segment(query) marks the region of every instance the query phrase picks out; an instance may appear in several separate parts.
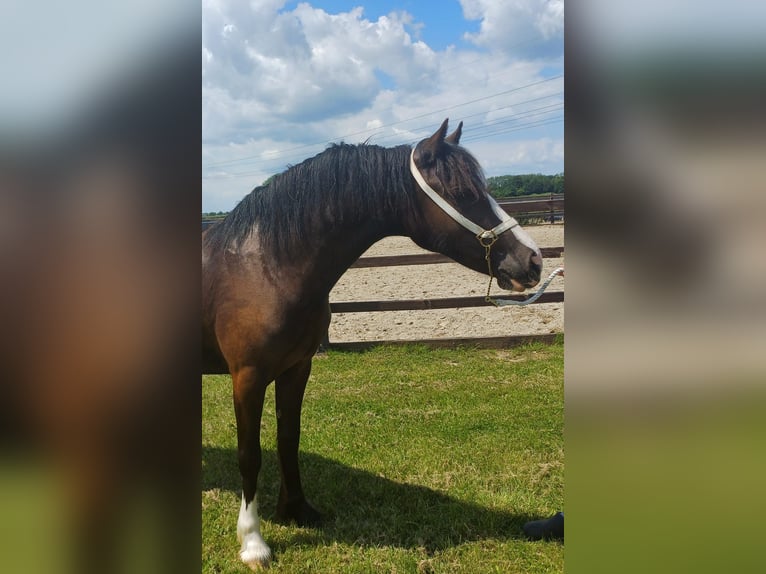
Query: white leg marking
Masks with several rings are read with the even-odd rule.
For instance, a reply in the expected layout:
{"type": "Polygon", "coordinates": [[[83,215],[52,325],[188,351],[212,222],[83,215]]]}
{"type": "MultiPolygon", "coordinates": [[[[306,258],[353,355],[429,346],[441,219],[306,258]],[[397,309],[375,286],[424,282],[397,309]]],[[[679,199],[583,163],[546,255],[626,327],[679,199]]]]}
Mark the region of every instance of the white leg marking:
{"type": "Polygon", "coordinates": [[[263,539],[260,532],[260,521],[257,510],[257,495],[247,506],[243,494],[237,525],[237,537],[241,544],[240,556],[241,560],[254,570],[262,568],[268,567],[271,559],[271,551],[263,539]]]}

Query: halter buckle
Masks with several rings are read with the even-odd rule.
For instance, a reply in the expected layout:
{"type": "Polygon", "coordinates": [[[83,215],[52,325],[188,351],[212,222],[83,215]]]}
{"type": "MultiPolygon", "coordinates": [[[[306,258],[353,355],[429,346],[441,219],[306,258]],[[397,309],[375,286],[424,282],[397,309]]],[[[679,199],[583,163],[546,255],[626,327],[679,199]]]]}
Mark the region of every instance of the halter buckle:
{"type": "Polygon", "coordinates": [[[496,242],[498,238],[497,234],[492,230],[486,230],[476,236],[476,237],[479,242],[483,247],[488,248],[492,246],[496,242]]]}

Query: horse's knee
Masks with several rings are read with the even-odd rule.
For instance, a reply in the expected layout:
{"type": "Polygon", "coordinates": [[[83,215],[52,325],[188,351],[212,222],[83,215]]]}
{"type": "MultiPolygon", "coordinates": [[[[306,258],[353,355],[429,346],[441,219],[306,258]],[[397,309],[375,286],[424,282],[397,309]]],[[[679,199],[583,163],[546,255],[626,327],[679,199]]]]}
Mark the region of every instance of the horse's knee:
{"type": "Polygon", "coordinates": [[[277,437],[278,441],[299,441],[300,437],[300,432],[299,419],[295,421],[294,417],[287,417],[286,419],[284,415],[278,420],[277,429],[277,437]]]}
{"type": "Polygon", "coordinates": [[[238,448],[238,462],[241,473],[244,474],[258,473],[261,466],[261,452],[260,445],[256,445],[252,446],[245,446],[238,448]]]}

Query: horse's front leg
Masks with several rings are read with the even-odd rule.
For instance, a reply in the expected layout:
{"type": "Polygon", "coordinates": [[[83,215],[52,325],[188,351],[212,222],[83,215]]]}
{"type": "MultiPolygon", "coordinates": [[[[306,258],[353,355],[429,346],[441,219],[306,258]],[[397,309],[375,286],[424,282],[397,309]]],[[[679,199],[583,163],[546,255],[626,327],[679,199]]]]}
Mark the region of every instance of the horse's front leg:
{"type": "Polygon", "coordinates": [[[281,375],[276,380],[275,394],[277,423],[277,441],[281,478],[281,484],[277,512],[279,518],[287,521],[294,520],[299,526],[315,526],[321,522],[321,514],[306,501],[301,484],[298,461],[301,410],[304,393],[311,369],[311,357],[299,363],[281,375]]]}
{"type": "Polygon", "coordinates": [[[244,367],[233,374],[235,415],[237,423],[238,451],[238,461],[243,483],[243,493],[237,525],[237,535],[241,544],[240,559],[254,570],[270,565],[271,551],[261,536],[256,494],[258,477],[261,465],[260,425],[266,388],[269,382],[258,376],[257,370],[252,367],[244,367]]]}

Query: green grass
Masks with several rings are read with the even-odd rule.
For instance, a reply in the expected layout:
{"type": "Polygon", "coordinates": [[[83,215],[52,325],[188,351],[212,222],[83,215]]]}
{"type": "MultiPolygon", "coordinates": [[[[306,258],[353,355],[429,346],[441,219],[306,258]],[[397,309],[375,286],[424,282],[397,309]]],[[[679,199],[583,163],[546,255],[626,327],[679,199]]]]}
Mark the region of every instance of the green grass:
{"type": "MultiPolygon", "coordinates": [[[[262,425],[263,467],[259,481],[259,501],[263,535],[275,554],[272,572],[546,573],[563,571],[563,544],[552,542],[525,541],[520,528],[527,520],[546,517],[563,506],[563,343],[506,350],[430,350],[423,347],[378,348],[362,353],[331,352],[316,358],[304,401],[301,450],[302,476],[308,499],[325,515],[325,525],[315,530],[273,522],[279,479],[276,460],[273,385],[269,389],[262,425]]],[[[229,376],[204,376],[203,381],[203,467],[202,471],[203,569],[205,573],[249,572],[237,559],[236,520],[239,507],[240,481],[236,460],[236,434],[229,376]]]]}

